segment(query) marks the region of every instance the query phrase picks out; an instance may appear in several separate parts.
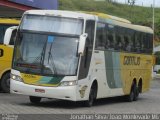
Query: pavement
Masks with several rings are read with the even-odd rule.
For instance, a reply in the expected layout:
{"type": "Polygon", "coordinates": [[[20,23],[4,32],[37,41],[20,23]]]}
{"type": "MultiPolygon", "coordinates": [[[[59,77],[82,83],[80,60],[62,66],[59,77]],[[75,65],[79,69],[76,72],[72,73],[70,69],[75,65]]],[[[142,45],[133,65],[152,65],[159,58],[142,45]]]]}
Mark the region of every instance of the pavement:
{"type": "MultiPolygon", "coordinates": [[[[95,105],[90,108],[84,106],[82,102],[72,102],[60,100],[50,99],[44,99],[41,103],[36,105],[29,102],[29,100],[28,96],[19,95],[13,94],[0,93],[0,114],[5,115],[5,114],[9,114],[20,115],[21,117],[28,118],[29,116],[28,117],[24,117],[24,116],[29,115],[34,115],[30,117],[32,118],[38,115],[42,115],[41,119],[42,118],[47,115],[48,113],[51,118],[56,116],[57,120],[63,117],[65,118],[65,115],[70,115],[67,118],[71,117],[71,114],[122,114],[148,114],[152,113],[156,114],[160,114],[160,79],[156,78],[155,79],[151,81],[151,87],[150,91],[146,92],[147,93],[140,94],[139,100],[134,102],[126,102],[123,97],[116,97],[112,98],[102,99],[96,101],[95,105]]],[[[19,120],[23,120],[22,118],[19,120]]]]}

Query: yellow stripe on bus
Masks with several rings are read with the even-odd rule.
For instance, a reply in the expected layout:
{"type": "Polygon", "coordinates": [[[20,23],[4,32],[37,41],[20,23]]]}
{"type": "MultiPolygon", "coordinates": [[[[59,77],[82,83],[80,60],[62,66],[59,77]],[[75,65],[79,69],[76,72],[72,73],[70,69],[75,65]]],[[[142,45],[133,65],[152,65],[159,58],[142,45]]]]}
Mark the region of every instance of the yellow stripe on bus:
{"type": "Polygon", "coordinates": [[[0,18],[0,24],[19,24],[21,22],[19,20],[13,19],[8,19],[0,18]]]}

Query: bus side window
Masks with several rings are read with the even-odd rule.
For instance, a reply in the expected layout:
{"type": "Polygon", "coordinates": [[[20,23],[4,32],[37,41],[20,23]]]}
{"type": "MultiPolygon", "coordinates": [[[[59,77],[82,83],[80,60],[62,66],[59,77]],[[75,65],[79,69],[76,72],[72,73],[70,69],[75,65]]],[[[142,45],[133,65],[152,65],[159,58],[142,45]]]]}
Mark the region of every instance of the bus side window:
{"type": "Polygon", "coordinates": [[[127,52],[134,52],[134,48],[136,50],[134,46],[134,31],[128,28],[124,28],[125,30],[124,31],[126,32],[123,32],[124,44],[124,48],[123,46],[124,49],[123,50],[127,52]]]}
{"type": "Polygon", "coordinates": [[[146,48],[145,45],[146,40],[145,42],[145,37],[144,33],[141,33],[141,37],[140,41],[141,47],[140,49],[141,53],[145,53],[146,48]]]}
{"type": "Polygon", "coordinates": [[[146,35],[146,39],[148,44],[147,49],[147,53],[152,53],[153,51],[153,35],[148,33],[146,35]]]}
{"type": "Polygon", "coordinates": [[[115,26],[108,24],[107,29],[108,30],[107,33],[108,31],[107,35],[108,49],[109,50],[114,50],[115,48],[115,44],[116,40],[114,39],[116,39],[116,35],[114,34],[116,34],[114,30],[115,28],[115,26]]]}
{"type": "Polygon", "coordinates": [[[124,43],[123,36],[124,28],[120,27],[121,26],[116,26],[115,29],[116,29],[115,36],[115,50],[122,51],[124,47],[124,43]]]}
{"type": "Polygon", "coordinates": [[[130,51],[131,48],[130,48],[128,36],[124,36],[124,50],[126,51],[130,51]]]}
{"type": "Polygon", "coordinates": [[[135,52],[140,53],[141,45],[141,34],[140,33],[136,33],[135,36],[135,52]]]}
{"type": "Polygon", "coordinates": [[[124,51],[131,52],[133,51],[133,42],[130,36],[124,36],[124,51]]]}
{"type": "Polygon", "coordinates": [[[108,44],[108,49],[110,50],[114,50],[114,36],[111,34],[109,34],[107,38],[108,44]]]}
{"type": "Polygon", "coordinates": [[[3,42],[3,37],[2,28],[0,26],[0,44],[4,43],[3,42]]]}
{"type": "Polygon", "coordinates": [[[122,50],[123,46],[122,40],[120,36],[118,35],[116,35],[116,41],[115,46],[115,50],[122,50]]]}
{"type": "Polygon", "coordinates": [[[6,30],[5,26],[1,25],[0,28],[0,44],[3,44],[3,42],[5,31],[6,30]]]}
{"type": "Polygon", "coordinates": [[[97,25],[97,29],[96,42],[96,47],[95,45],[96,49],[101,50],[105,50],[106,38],[106,33],[107,33],[105,28],[105,24],[101,23],[98,23],[97,25]]]}
{"type": "Polygon", "coordinates": [[[96,44],[96,48],[99,50],[103,50],[104,48],[103,36],[100,31],[99,33],[100,33],[99,35],[97,31],[97,35],[96,42],[97,40],[96,44]]]}

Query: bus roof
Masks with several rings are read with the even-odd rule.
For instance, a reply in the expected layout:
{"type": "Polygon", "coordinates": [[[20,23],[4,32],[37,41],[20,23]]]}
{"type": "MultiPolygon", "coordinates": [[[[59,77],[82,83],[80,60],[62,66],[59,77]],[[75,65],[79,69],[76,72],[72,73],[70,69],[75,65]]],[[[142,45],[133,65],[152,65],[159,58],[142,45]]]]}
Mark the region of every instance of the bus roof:
{"type": "Polygon", "coordinates": [[[133,25],[135,30],[139,31],[137,30],[141,31],[145,31],[144,32],[153,34],[153,29],[149,27],[137,25],[133,25]]]}
{"type": "Polygon", "coordinates": [[[93,15],[80,12],[69,11],[57,10],[29,10],[24,13],[24,14],[43,15],[53,16],[66,17],[76,18],[89,19],[94,19],[95,21],[95,16],[93,15]]]}
{"type": "Polygon", "coordinates": [[[79,18],[84,17],[82,18],[87,18],[91,17],[91,18],[95,19],[95,16],[106,19],[112,19],[118,21],[127,23],[131,23],[131,22],[125,19],[114,16],[109,15],[107,14],[95,12],[78,11],[72,12],[74,11],[70,11],[54,10],[28,10],[30,11],[26,11],[25,14],[34,14],[45,15],[49,14],[47,15],[54,15],[67,17],[68,15],[68,17],[79,18]]]}
{"type": "Polygon", "coordinates": [[[153,29],[149,27],[145,26],[138,25],[125,23],[117,21],[116,22],[115,20],[113,25],[116,25],[124,27],[138,31],[143,32],[144,32],[148,33],[153,34],[153,29]]]}
{"type": "Polygon", "coordinates": [[[114,16],[108,15],[108,14],[93,12],[84,12],[84,13],[96,15],[100,18],[107,20],[107,19],[114,20],[112,22],[116,25],[122,26],[127,28],[131,28],[131,29],[143,32],[145,32],[153,34],[153,31],[150,27],[144,26],[139,25],[131,24],[131,22],[126,19],[121,18],[114,16]]]}
{"type": "Polygon", "coordinates": [[[126,23],[131,24],[131,22],[129,20],[122,18],[114,16],[107,14],[95,12],[83,12],[85,13],[95,15],[101,18],[108,19],[110,19],[122,22],[126,23]]]}
{"type": "Polygon", "coordinates": [[[97,15],[97,16],[105,21],[107,21],[108,20],[110,24],[117,25],[132,29],[138,31],[149,33],[153,34],[153,31],[150,27],[144,26],[139,25],[131,24],[131,22],[126,19],[121,18],[114,16],[112,16],[107,14],[101,13],[91,12],[87,12],[85,13],[92,14],[97,15]]]}
{"type": "Polygon", "coordinates": [[[0,18],[0,24],[13,24],[18,25],[20,22],[20,20],[14,19],[4,18],[0,18]]]}
{"type": "Polygon", "coordinates": [[[138,31],[150,33],[152,34],[153,32],[153,30],[149,27],[139,25],[131,24],[132,23],[128,20],[114,16],[109,15],[107,14],[95,12],[78,11],[77,12],[71,11],[55,10],[31,10],[27,11],[23,14],[33,14],[38,15],[36,14],[41,15],[58,16],[67,17],[76,18],[91,19],[96,20],[101,19],[105,21],[107,21],[107,20],[111,22],[111,24],[116,25],[122,26],[124,27],[133,29],[138,31]]]}

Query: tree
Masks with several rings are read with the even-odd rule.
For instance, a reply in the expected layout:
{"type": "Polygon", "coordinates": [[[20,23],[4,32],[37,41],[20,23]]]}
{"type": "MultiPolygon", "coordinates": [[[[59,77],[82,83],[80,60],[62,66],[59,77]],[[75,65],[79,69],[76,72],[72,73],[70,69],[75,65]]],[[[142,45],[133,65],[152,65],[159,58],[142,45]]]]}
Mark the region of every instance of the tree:
{"type": "Polygon", "coordinates": [[[137,0],[128,0],[128,3],[133,6],[134,4],[135,6],[135,1],[137,0]]]}
{"type": "Polygon", "coordinates": [[[106,2],[112,2],[112,0],[106,0],[106,2]]]}

